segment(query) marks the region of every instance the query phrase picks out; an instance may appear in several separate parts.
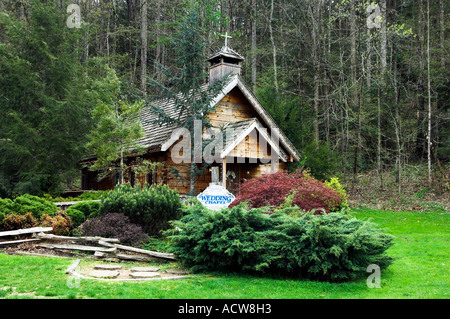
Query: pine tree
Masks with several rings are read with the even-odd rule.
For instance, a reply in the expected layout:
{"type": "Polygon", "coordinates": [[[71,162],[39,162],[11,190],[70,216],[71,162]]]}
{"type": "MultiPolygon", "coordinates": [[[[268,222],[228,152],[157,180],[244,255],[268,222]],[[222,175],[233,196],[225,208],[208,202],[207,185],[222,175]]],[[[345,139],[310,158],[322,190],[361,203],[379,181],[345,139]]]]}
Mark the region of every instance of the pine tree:
{"type": "Polygon", "coordinates": [[[132,153],[139,153],[143,151],[137,140],[143,136],[143,132],[141,123],[138,119],[142,105],[140,101],[133,103],[121,99],[120,92],[120,82],[114,70],[108,68],[106,78],[95,82],[93,92],[97,97],[96,105],[93,113],[94,121],[96,124],[95,129],[90,133],[87,148],[96,155],[96,162],[89,169],[99,171],[100,178],[107,176],[114,166],[119,174],[119,182],[123,185],[124,179],[124,172],[127,167],[125,163],[126,154],[132,153]]]}
{"type": "Polygon", "coordinates": [[[66,25],[67,13],[62,10],[55,10],[56,0],[52,1],[28,1],[26,7],[22,4],[20,12],[7,11],[8,5],[0,12],[0,150],[0,195],[8,196],[14,193],[28,193],[39,195],[45,192],[58,192],[66,178],[78,174],[77,165],[81,155],[84,151],[85,137],[90,126],[89,97],[83,93],[86,87],[84,68],[79,59],[79,41],[82,35],[83,29],[69,29],[66,25]]]}
{"type": "Polygon", "coordinates": [[[207,167],[205,162],[195,157],[199,149],[205,147],[206,143],[199,144],[197,139],[194,144],[194,126],[200,123],[203,129],[209,129],[211,125],[206,115],[214,110],[215,106],[213,100],[223,89],[229,77],[218,80],[211,85],[207,86],[208,74],[204,72],[205,57],[203,53],[206,43],[203,39],[203,31],[201,25],[199,9],[197,3],[191,3],[185,17],[181,22],[171,42],[176,58],[176,72],[172,72],[167,68],[160,65],[159,70],[168,80],[164,83],[154,79],[149,79],[149,83],[155,93],[147,99],[147,105],[159,118],[154,122],[160,125],[175,124],[179,127],[187,129],[190,133],[191,142],[190,157],[184,162],[190,165],[188,171],[189,176],[182,176],[177,169],[171,167],[172,175],[190,181],[190,193],[193,194],[195,182],[204,172],[207,167]],[[169,100],[175,104],[176,110],[176,116],[167,113],[154,101],[169,100]]]}

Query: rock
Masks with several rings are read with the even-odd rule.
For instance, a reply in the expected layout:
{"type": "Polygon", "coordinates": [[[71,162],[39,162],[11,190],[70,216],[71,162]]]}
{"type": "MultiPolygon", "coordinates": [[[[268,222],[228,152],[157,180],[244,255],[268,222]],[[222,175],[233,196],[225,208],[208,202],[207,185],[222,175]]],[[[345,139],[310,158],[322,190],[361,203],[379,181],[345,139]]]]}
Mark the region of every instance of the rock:
{"type": "Polygon", "coordinates": [[[103,270],[117,270],[122,269],[122,266],[118,265],[111,265],[104,264],[100,265],[96,265],[94,268],[94,269],[103,270]]]}
{"type": "Polygon", "coordinates": [[[129,270],[132,272],[156,272],[160,270],[160,268],[156,267],[135,267],[129,270]]]}
{"type": "Polygon", "coordinates": [[[93,270],[89,275],[95,278],[115,278],[119,276],[119,271],[113,270],[93,270]]]}
{"type": "Polygon", "coordinates": [[[180,269],[166,269],[165,272],[170,274],[183,275],[189,274],[190,272],[186,270],[180,269]]]}
{"type": "Polygon", "coordinates": [[[158,273],[154,272],[131,272],[130,275],[131,277],[136,278],[146,278],[158,277],[162,276],[158,273]]]}

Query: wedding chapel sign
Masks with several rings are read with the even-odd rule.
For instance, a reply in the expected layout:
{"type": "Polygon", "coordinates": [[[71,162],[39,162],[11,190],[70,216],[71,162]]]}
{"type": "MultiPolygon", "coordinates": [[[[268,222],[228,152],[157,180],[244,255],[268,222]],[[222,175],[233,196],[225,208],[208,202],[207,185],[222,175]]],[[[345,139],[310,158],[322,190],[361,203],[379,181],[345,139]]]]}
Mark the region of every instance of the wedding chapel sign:
{"type": "Polygon", "coordinates": [[[235,200],[235,196],[231,193],[224,187],[220,185],[211,185],[196,197],[203,205],[209,209],[214,210],[219,210],[227,207],[235,200]]]}

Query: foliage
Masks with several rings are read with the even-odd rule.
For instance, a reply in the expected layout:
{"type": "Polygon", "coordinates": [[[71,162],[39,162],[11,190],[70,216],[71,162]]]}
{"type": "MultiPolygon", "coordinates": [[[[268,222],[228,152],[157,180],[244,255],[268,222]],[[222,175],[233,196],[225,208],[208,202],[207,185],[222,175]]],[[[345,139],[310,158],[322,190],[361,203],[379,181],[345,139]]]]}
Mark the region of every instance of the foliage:
{"type": "Polygon", "coordinates": [[[166,253],[171,251],[171,243],[167,238],[161,237],[149,237],[146,241],[141,244],[141,248],[153,251],[161,252],[165,252],[166,253]]]}
{"type": "Polygon", "coordinates": [[[304,149],[306,145],[304,141],[309,139],[310,133],[312,129],[311,123],[305,122],[304,119],[311,117],[311,110],[307,104],[296,94],[285,90],[287,85],[286,83],[279,83],[282,88],[282,92],[276,92],[273,87],[273,74],[270,74],[273,68],[267,68],[265,72],[258,77],[258,84],[255,93],[261,103],[273,118],[282,132],[286,134],[290,141],[300,150],[304,149]]]}
{"type": "Polygon", "coordinates": [[[241,202],[248,201],[250,206],[254,208],[266,206],[279,206],[285,204],[287,196],[293,197],[290,201],[290,203],[297,206],[301,209],[306,211],[323,209],[327,213],[340,210],[345,199],[341,194],[327,186],[323,183],[308,175],[304,172],[297,171],[292,173],[279,172],[271,174],[265,174],[253,179],[247,181],[240,185],[235,201],[230,206],[234,206],[241,202]]]}
{"type": "MultiPolygon", "coordinates": [[[[153,94],[147,98],[146,103],[150,111],[158,117],[153,124],[166,125],[176,124],[178,127],[187,129],[190,133],[189,141],[187,141],[189,147],[186,151],[184,163],[189,165],[186,174],[176,167],[171,167],[173,175],[181,180],[190,182],[190,193],[193,194],[195,184],[206,168],[206,162],[198,166],[199,159],[194,158],[196,153],[193,149],[205,147],[206,142],[199,146],[194,139],[194,129],[196,124],[201,122],[201,129],[211,128],[209,118],[204,115],[214,111],[216,104],[212,103],[225,86],[229,79],[228,75],[205,87],[204,83],[208,81],[208,73],[204,72],[206,43],[203,37],[203,25],[211,20],[220,20],[220,12],[216,11],[217,16],[210,13],[209,17],[205,19],[197,2],[191,2],[184,17],[180,20],[170,44],[176,57],[176,64],[174,70],[158,64],[159,72],[165,76],[164,83],[156,78],[150,79],[150,84],[153,94]],[[170,113],[153,102],[156,100],[171,101],[175,106],[175,111],[170,113]]],[[[214,5],[209,8],[214,11],[214,5]]]]}
{"type": "Polygon", "coordinates": [[[167,185],[141,185],[133,188],[130,184],[119,185],[105,197],[102,203],[100,210],[101,216],[112,212],[121,213],[129,217],[131,222],[140,225],[148,235],[159,236],[161,231],[169,227],[169,221],[180,218],[181,216],[181,201],[178,192],[170,189],[167,185]]]}
{"type": "Polygon", "coordinates": [[[89,140],[87,144],[87,149],[97,156],[95,162],[88,169],[100,172],[100,177],[104,177],[108,175],[113,168],[117,168],[120,176],[120,183],[123,183],[123,176],[126,166],[123,161],[125,156],[131,152],[141,152],[141,147],[136,141],[143,136],[143,132],[141,122],[135,120],[139,117],[142,106],[142,102],[136,102],[132,103],[122,98],[121,93],[121,85],[120,80],[113,69],[107,69],[107,75],[103,80],[94,81],[92,94],[95,96],[95,107],[93,112],[93,116],[95,123],[95,127],[89,135],[89,140]]]}
{"type": "Polygon", "coordinates": [[[59,196],[53,196],[49,194],[44,194],[43,197],[44,198],[49,201],[54,202],[60,202],[77,201],[98,200],[102,199],[109,191],[110,190],[100,190],[96,191],[86,191],[81,194],[82,195],[76,196],[65,197],[59,196]]]}
{"type": "Polygon", "coordinates": [[[72,207],[69,207],[66,211],[67,215],[71,218],[73,224],[73,228],[75,228],[81,225],[86,219],[86,217],[84,213],[83,212],[72,207]]]}
{"type": "Polygon", "coordinates": [[[309,169],[312,175],[316,178],[320,180],[324,180],[330,177],[335,173],[338,166],[339,160],[338,155],[331,151],[329,143],[313,141],[309,143],[303,148],[302,153],[302,159],[301,163],[302,167],[309,169]]]}
{"type": "MultiPolygon", "coordinates": [[[[67,276],[64,271],[73,263],[72,259],[0,254],[1,279],[0,299],[18,299],[17,291],[28,294],[22,298],[99,299],[189,299],[194,296],[198,299],[220,298],[227,299],[352,299],[408,299],[412,301],[418,299],[449,299],[448,278],[448,261],[450,257],[448,246],[450,239],[450,214],[443,214],[416,212],[396,212],[364,209],[352,211],[352,215],[361,220],[370,219],[381,227],[389,229],[389,233],[395,235],[395,244],[388,250],[388,254],[397,259],[386,271],[382,268],[381,279],[381,289],[369,289],[366,285],[370,272],[358,280],[340,283],[334,283],[303,280],[293,280],[284,276],[257,276],[239,273],[222,273],[213,277],[202,276],[192,280],[173,280],[143,281],[138,284],[131,283],[113,284],[107,281],[92,280],[81,285],[82,289],[75,289],[67,283],[67,276]]],[[[161,269],[182,266],[178,263],[159,262],[161,269]]],[[[332,312],[337,312],[333,307],[332,312]]]]}
{"type": "Polygon", "coordinates": [[[7,231],[8,230],[14,230],[34,227],[38,225],[38,220],[33,216],[34,215],[30,212],[24,214],[20,214],[10,213],[5,216],[1,222],[0,220],[0,229],[7,231]]]}
{"type": "Polygon", "coordinates": [[[152,162],[148,160],[137,159],[137,163],[136,164],[132,166],[132,169],[136,175],[140,175],[154,173],[160,168],[164,167],[164,163],[160,162],[152,162]]]}
{"type": "Polygon", "coordinates": [[[69,235],[70,231],[73,227],[73,223],[71,219],[65,211],[60,210],[56,212],[53,216],[46,214],[41,215],[39,225],[43,227],[52,227],[53,229],[52,233],[56,235],[69,235]]]}
{"type": "Polygon", "coordinates": [[[0,223],[1,223],[3,218],[8,214],[14,213],[13,212],[13,202],[11,199],[7,198],[3,199],[4,198],[0,198],[0,223]]]}
{"type": "Polygon", "coordinates": [[[344,187],[340,182],[338,177],[333,177],[329,180],[324,182],[327,186],[336,191],[341,195],[342,201],[340,205],[340,208],[343,209],[349,208],[347,201],[348,197],[348,196],[344,187]]]}
{"type": "Polygon", "coordinates": [[[385,251],[392,245],[393,236],[385,234],[371,223],[358,220],[345,214],[335,213],[320,215],[306,213],[298,218],[280,214],[267,215],[260,209],[247,210],[243,204],[230,209],[219,211],[212,211],[200,206],[194,206],[187,208],[191,212],[172,224],[180,229],[172,236],[168,230],[169,239],[173,240],[173,250],[179,260],[195,270],[220,270],[263,273],[276,273],[322,280],[337,281],[354,279],[364,274],[368,265],[377,263],[383,270],[392,263],[392,258],[385,255],[385,251]]]}
{"type": "Polygon", "coordinates": [[[55,0],[43,1],[34,0],[21,7],[22,17],[13,11],[7,11],[8,5],[2,6],[0,10],[0,68],[1,72],[0,83],[0,166],[0,186],[4,195],[25,194],[40,195],[45,192],[57,192],[62,190],[60,184],[68,177],[78,173],[76,166],[84,150],[85,137],[91,124],[89,111],[90,105],[89,95],[84,91],[86,82],[79,56],[79,42],[83,33],[81,30],[64,27],[67,16],[65,10],[55,9],[61,3],[55,0]]]}
{"type": "Polygon", "coordinates": [[[72,209],[80,211],[84,214],[85,219],[93,217],[97,217],[99,214],[101,203],[96,201],[85,201],[78,203],[71,206],[67,209],[67,211],[74,210],[72,209]]]}
{"type": "Polygon", "coordinates": [[[44,227],[53,227],[53,233],[57,235],[68,235],[73,227],[73,223],[72,220],[66,212],[62,211],[58,211],[51,215],[45,213],[41,215],[38,219],[30,212],[22,214],[11,213],[5,216],[0,224],[0,229],[7,230],[12,230],[35,227],[39,226],[44,227]]]}
{"type": "Polygon", "coordinates": [[[24,214],[28,212],[32,213],[34,217],[40,219],[41,215],[45,214],[53,216],[58,209],[56,205],[51,202],[47,201],[48,200],[33,195],[25,194],[14,199],[12,208],[15,213],[20,214],[24,214]]]}
{"type": "Polygon", "coordinates": [[[123,214],[119,213],[108,213],[107,215],[92,218],[84,222],[81,226],[81,234],[85,236],[98,236],[108,238],[115,238],[119,239],[121,243],[133,245],[137,245],[149,239],[148,237],[144,232],[141,226],[136,224],[131,223],[129,218],[123,214]]]}

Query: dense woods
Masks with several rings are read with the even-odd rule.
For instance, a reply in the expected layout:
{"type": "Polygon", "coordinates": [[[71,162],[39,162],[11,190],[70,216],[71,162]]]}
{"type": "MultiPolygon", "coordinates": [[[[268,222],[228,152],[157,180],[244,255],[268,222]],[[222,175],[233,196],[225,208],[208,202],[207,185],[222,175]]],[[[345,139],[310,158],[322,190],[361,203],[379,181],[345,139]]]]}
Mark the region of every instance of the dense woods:
{"type": "Polygon", "coordinates": [[[359,174],[372,173],[378,186],[384,187],[383,171],[395,175],[396,186],[401,192],[404,171],[416,164],[429,187],[448,192],[450,152],[448,42],[448,0],[381,0],[375,1],[333,0],[194,0],[190,1],[174,0],[1,0],[0,5],[0,193],[2,197],[18,193],[56,192],[76,176],[79,161],[85,153],[86,139],[91,132],[94,106],[93,100],[98,94],[99,82],[107,78],[108,69],[114,70],[120,82],[121,99],[134,102],[145,96],[150,97],[159,95],[149,83],[151,79],[169,86],[171,78],[162,69],[175,74],[180,69],[171,40],[179,22],[193,3],[199,8],[205,59],[223,45],[225,32],[232,36],[228,41],[231,47],[245,57],[242,73],[244,79],[303,156],[298,166],[310,168],[313,175],[321,179],[339,175],[356,182],[359,174]]]}

